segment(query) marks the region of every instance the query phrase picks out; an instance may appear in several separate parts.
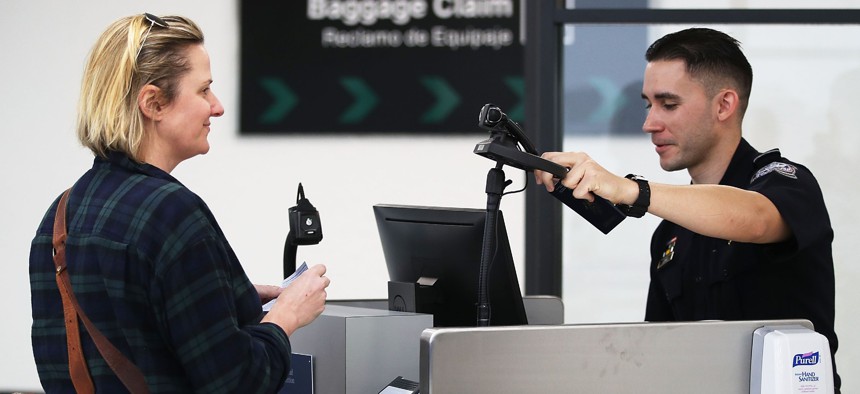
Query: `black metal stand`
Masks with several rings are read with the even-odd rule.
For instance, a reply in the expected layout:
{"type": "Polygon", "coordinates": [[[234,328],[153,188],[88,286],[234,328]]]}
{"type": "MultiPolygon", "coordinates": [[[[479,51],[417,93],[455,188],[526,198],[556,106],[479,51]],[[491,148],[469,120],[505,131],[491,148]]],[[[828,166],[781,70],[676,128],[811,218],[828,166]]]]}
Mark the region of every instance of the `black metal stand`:
{"type": "Polygon", "coordinates": [[[512,182],[505,179],[505,175],[502,169],[504,163],[498,162],[495,167],[488,172],[486,185],[487,203],[487,208],[482,248],[479,276],[478,301],[477,308],[477,326],[485,327],[490,325],[492,313],[488,290],[489,276],[495,256],[496,246],[497,222],[501,199],[505,188],[512,182]]]}
{"type": "Polygon", "coordinates": [[[284,278],[288,277],[294,273],[296,269],[296,263],[297,247],[298,245],[295,241],[295,236],[293,231],[291,230],[288,234],[285,241],[283,257],[283,266],[284,278]]]}

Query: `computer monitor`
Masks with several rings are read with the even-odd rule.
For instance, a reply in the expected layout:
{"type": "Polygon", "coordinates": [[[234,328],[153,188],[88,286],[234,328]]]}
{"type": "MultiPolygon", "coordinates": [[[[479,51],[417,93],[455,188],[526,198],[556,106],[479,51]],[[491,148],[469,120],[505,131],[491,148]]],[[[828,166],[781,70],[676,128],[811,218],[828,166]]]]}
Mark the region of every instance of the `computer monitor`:
{"type": "MultiPolygon", "coordinates": [[[[433,312],[435,327],[476,326],[479,276],[486,211],[477,209],[386,205],[379,204],[373,207],[389,276],[392,282],[416,283],[421,278],[436,279],[430,292],[432,296],[431,305],[424,303],[425,311],[420,308],[415,312],[433,312]]],[[[491,308],[490,325],[517,325],[528,324],[501,210],[498,215],[494,259],[489,271],[488,284],[488,297],[491,308]]]]}

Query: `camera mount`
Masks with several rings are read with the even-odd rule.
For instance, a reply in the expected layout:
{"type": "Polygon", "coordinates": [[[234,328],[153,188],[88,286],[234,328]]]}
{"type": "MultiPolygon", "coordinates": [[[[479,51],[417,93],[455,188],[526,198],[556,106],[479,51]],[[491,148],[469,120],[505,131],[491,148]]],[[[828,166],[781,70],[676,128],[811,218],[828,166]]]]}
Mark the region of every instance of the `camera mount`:
{"type": "Polygon", "coordinates": [[[534,146],[517,123],[509,118],[499,107],[492,104],[484,104],[479,115],[479,126],[490,131],[490,137],[476,145],[472,152],[496,162],[496,166],[488,172],[486,190],[487,196],[487,218],[485,224],[479,281],[478,307],[478,326],[488,326],[491,318],[491,308],[487,294],[488,272],[495,249],[496,219],[504,188],[512,182],[504,180],[505,176],[502,167],[508,165],[528,172],[539,170],[552,174],[558,179],[551,194],[588,221],[602,232],[606,234],[626,218],[625,214],[609,201],[595,195],[593,202],[574,198],[571,191],[561,184],[561,180],[566,176],[568,169],[558,164],[542,158],[534,146]]]}

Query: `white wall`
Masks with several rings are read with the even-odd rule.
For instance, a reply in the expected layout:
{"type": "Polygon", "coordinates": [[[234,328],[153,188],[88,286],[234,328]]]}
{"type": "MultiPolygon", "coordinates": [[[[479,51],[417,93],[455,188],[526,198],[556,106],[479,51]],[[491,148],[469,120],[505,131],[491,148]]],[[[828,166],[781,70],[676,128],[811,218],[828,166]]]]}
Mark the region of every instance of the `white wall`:
{"type": "MultiPolygon", "coordinates": [[[[92,155],[78,145],[74,137],[75,108],[84,59],[99,33],[117,17],[143,12],[186,15],[198,22],[206,33],[215,82],[213,88],[227,109],[224,117],[213,121],[210,153],[181,164],[173,174],[208,202],[253,281],[260,283],[277,283],[281,275],[280,261],[286,229],[286,209],[294,204],[297,182],[303,182],[308,197],[321,212],[325,238],[320,245],[299,248],[299,260],[327,263],[332,281],[329,298],[385,298],[386,274],[371,208],[376,202],[483,208],[485,176],[492,163],[470,152],[483,135],[445,138],[364,136],[317,137],[239,137],[238,132],[238,2],[182,1],[152,0],[145,4],[128,1],[94,1],[31,0],[0,2],[0,122],[0,163],[3,191],[0,195],[0,246],[5,264],[0,276],[0,316],[4,317],[0,339],[0,390],[40,390],[28,336],[31,325],[27,266],[30,241],[45,210],[54,198],[91,165],[92,155]]],[[[566,232],[565,298],[567,322],[640,321],[643,317],[648,265],[640,264],[645,249],[634,245],[649,237],[657,220],[651,218],[636,222],[628,220],[610,236],[595,240],[566,232]],[[581,275],[586,265],[606,267],[604,271],[581,275]]],[[[857,376],[859,362],[851,351],[859,339],[847,329],[857,325],[857,291],[842,279],[837,290],[837,328],[842,344],[838,360],[844,377],[857,376]]],[[[521,280],[523,273],[523,197],[508,195],[502,203],[521,280]]],[[[611,165],[620,172],[633,167],[639,146],[623,147],[623,154],[609,150],[609,141],[586,141],[588,149],[613,157],[611,165]]],[[[853,254],[843,249],[836,274],[858,279],[853,254]]],[[[850,189],[841,189],[838,182],[825,183],[825,193],[854,195],[860,189],[855,180],[850,189]]],[[[659,180],[656,161],[644,154],[652,167],[642,172],[659,180]]],[[[817,173],[832,171],[852,177],[850,169],[823,166],[817,173]]],[[[524,181],[518,171],[506,170],[518,186],[524,181]]],[[[566,214],[565,226],[578,219],[566,214]]],[[[854,213],[831,210],[831,216],[854,213]]],[[[856,121],[846,126],[857,133],[856,121]]],[[[837,241],[852,242],[838,234],[837,241]]]]}

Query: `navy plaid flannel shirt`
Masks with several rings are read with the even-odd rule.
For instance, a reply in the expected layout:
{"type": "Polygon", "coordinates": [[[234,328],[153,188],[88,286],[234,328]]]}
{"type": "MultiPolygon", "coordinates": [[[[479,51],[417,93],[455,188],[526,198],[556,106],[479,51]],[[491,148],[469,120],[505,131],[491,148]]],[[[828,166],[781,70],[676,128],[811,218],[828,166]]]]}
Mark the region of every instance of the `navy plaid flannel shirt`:
{"type": "MultiPolygon", "coordinates": [[[[152,392],[276,392],[289,373],[290,343],[283,330],[271,323],[259,324],[261,306],[259,297],[206,204],[172,176],[150,165],[136,163],[123,154],[112,152],[107,159],[96,157],[92,168],[81,177],[72,190],[67,211],[68,234],[66,257],[72,286],[81,306],[92,321],[117,348],[141,369],[152,392]]],[[[70,378],[61,298],[56,284],[52,250],[53,219],[59,197],[46,213],[32,242],[29,267],[33,313],[32,344],[40,380],[46,392],[74,392],[70,378]]],[[[124,388],[99,354],[85,329],[81,324],[82,346],[97,392],[125,392],[124,388]]]]}

